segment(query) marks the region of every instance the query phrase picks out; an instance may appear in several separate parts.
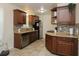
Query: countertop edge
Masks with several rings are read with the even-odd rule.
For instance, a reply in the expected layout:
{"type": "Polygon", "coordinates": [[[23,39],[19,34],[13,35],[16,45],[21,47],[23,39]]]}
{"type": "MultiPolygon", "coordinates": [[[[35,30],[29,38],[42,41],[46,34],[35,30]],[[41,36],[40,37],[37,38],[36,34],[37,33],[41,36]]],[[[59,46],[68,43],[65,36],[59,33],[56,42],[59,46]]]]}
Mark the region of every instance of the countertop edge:
{"type": "Polygon", "coordinates": [[[60,32],[60,34],[56,33],[52,33],[48,32],[45,34],[53,36],[65,37],[74,38],[79,38],[78,36],[70,35],[65,34],[65,36],[63,33],[63,36],[60,32]]]}
{"type": "Polygon", "coordinates": [[[22,34],[34,32],[39,30],[33,30],[35,31],[31,31],[19,32],[13,32],[16,34],[22,34]]]}

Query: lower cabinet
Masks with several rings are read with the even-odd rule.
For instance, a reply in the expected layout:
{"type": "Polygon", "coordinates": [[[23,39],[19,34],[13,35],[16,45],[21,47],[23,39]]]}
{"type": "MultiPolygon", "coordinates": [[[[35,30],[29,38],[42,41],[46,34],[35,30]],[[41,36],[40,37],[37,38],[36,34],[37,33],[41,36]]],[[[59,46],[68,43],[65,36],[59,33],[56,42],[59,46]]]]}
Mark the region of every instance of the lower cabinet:
{"type": "Polygon", "coordinates": [[[21,48],[22,48],[28,45],[30,41],[29,38],[30,40],[29,33],[25,34],[27,33],[25,33],[21,35],[21,48]]]}
{"type": "Polygon", "coordinates": [[[52,45],[52,37],[47,35],[46,36],[46,43],[45,44],[48,50],[51,51],[52,50],[51,45],[52,47],[51,43],[52,45]]]}
{"type": "Polygon", "coordinates": [[[74,47],[75,43],[74,41],[75,39],[70,38],[58,37],[57,42],[57,53],[61,55],[75,55],[74,52],[75,51],[74,49],[75,45],[74,47]]]}
{"type": "Polygon", "coordinates": [[[36,31],[32,31],[34,32],[22,33],[23,34],[18,33],[14,33],[14,48],[18,48],[21,49],[26,46],[37,40],[38,40],[38,32],[36,31]]]}
{"type": "Polygon", "coordinates": [[[52,42],[51,47],[52,45],[51,49],[52,47],[52,51],[50,51],[56,53],[57,44],[56,37],[52,37],[52,41],[50,42],[52,42]]]}
{"type": "Polygon", "coordinates": [[[51,52],[59,55],[70,56],[77,56],[78,54],[78,39],[76,38],[72,38],[64,37],[60,37],[54,36],[46,35],[46,48],[51,52]]]}
{"type": "Polygon", "coordinates": [[[33,32],[28,34],[31,35],[28,37],[30,37],[29,41],[30,40],[29,42],[31,43],[38,39],[38,32],[33,32]]]}

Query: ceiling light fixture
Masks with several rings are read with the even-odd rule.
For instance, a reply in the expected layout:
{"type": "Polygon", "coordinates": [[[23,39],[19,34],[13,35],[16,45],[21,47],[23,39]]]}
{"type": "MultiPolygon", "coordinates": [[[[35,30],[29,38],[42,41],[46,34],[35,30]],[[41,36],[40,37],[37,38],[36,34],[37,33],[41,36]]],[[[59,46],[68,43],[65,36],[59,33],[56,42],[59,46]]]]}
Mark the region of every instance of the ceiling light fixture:
{"type": "Polygon", "coordinates": [[[42,6],[39,11],[38,9],[39,12],[44,13],[46,11],[42,6]]]}

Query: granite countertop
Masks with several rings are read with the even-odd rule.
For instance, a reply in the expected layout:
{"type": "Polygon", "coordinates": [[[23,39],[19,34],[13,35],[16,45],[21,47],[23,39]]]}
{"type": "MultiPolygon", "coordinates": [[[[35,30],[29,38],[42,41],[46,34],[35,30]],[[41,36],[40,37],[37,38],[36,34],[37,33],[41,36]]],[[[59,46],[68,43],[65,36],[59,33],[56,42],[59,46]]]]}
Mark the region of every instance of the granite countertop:
{"type": "Polygon", "coordinates": [[[38,30],[29,30],[27,31],[22,31],[19,32],[17,31],[13,33],[20,34],[28,33],[33,32],[38,30]]]}
{"type": "Polygon", "coordinates": [[[62,32],[55,32],[57,33],[53,32],[47,32],[46,34],[53,36],[55,36],[66,37],[75,38],[79,38],[79,35],[72,35],[62,32]]]}

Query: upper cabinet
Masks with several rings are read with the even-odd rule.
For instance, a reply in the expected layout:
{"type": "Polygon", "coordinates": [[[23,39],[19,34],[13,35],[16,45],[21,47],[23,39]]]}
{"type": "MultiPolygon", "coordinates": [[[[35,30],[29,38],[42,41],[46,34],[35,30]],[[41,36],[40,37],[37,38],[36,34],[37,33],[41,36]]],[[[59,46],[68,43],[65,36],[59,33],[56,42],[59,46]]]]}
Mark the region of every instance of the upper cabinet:
{"type": "MultiPolygon", "coordinates": [[[[75,25],[75,4],[70,4],[66,6],[55,7],[56,11],[54,14],[54,16],[56,12],[56,19],[53,18],[52,21],[53,19],[55,23],[60,24],[71,25],[75,25]]],[[[53,10],[53,12],[54,12],[54,11],[53,10]]]]}
{"type": "Polygon", "coordinates": [[[29,15],[29,24],[34,24],[32,23],[36,20],[39,20],[39,17],[35,15],[29,15]]]}
{"type": "Polygon", "coordinates": [[[15,25],[22,24],[26,24],[26,13],[23,11],[16,9],[14,11],[14,23],[15,25]]]}
{"type": "Polygon", "coordinates": [[[29,24],[32,24],[34,18],[33,15],[29,15],[29,24]]]}
{"type": "Polygon", "coordinates": [[[75,23],[75,10],[74,9],[70,9],[68,6],[64,6],[62,7],[58,7],[57,10],[57,22],[60,24],[65,24],[74,25],[75,23]]]}

